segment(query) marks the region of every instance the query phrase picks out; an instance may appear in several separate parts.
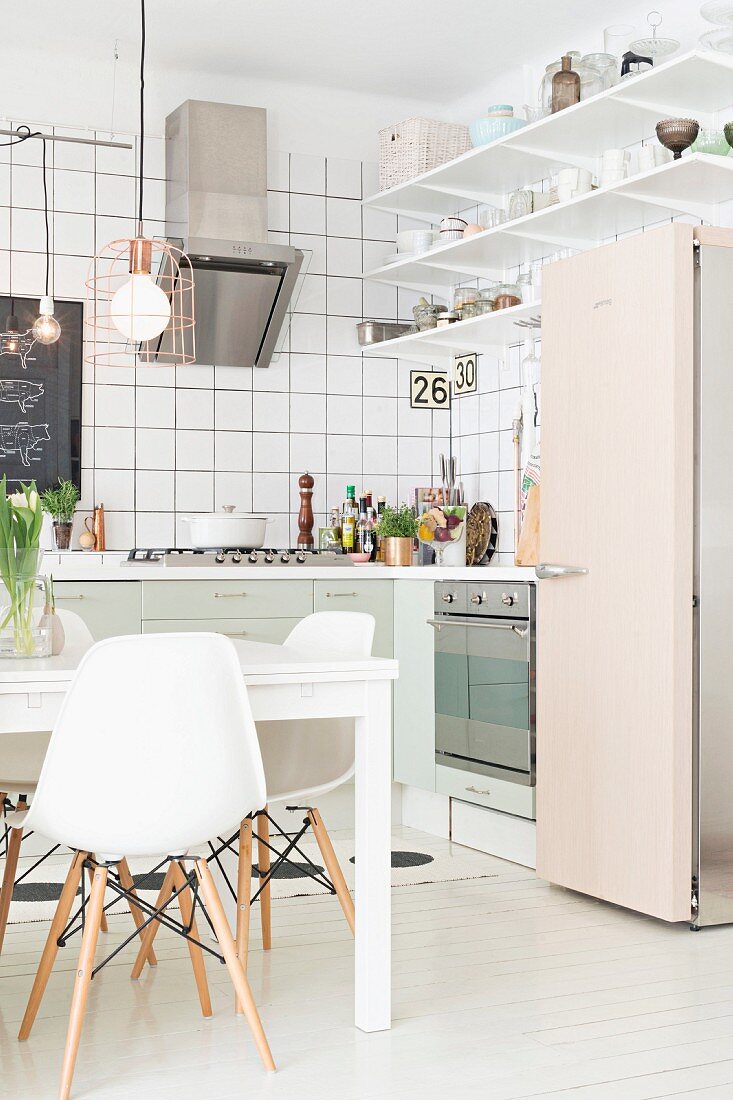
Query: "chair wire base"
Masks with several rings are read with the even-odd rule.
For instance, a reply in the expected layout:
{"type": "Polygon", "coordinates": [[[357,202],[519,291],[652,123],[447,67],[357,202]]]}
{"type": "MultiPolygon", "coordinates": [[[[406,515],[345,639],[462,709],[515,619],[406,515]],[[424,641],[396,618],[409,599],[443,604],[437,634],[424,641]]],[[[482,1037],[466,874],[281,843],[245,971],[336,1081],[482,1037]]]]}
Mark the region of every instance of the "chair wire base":
{"type": "MultiPolygon", "coordinates": [[[[105,906],[105,911],[114,906],[119,898],[125,898],[131,907],[135,906],[146,919],[94,968],[91,975],[92,979],[113,959],[136,938],[140,936],[153,921],[157,921],[162,925],[214,957],[221,963],[225,963],[225,957],[190,934],[198,906],[213,934],[215,930],[204,905],[200,903],[198,882],[194,871],[187,872],[182,861],[177,861],[185,880],[177,889],[172,889],[171,896],[158,908],[141,898],[135,893],[122,886],[115,863],[101,863],[88,857],[84,862],[84,870],[102,866],[109,870],[107,884],[117,896],[105,906]],[[191,890],[193,895],[190,921],[185,925],[175,920],[164,911],[187,889],[191,890]]],[[[64,946],[70,937],[83,930],[85,921],[85,913],[88,902],[86,895],[85,876],[81,876],[82,897],[80,905],[57,941],[59,947],[64,946]]],[[[155,873],[168,862],[167,857],[151,871],[146,873],[143,879],[155,873]]]]}
{"type": "MultiPolygon", "coordinates": [[[[263,844],[276,857],[267,873],[263,875],[258,863],[259,883],[258,888],[250,899],[250,904],[254,904],[259,898],[262,892],[276,874],[279,868],[286,864],[295,866],[331,894],[336,895],[335,887],[319,866],[298,846],[312,825],[308,815],[313,807],[295,806],[285,806],[289,812],[305,811],[306,815],[299,831],[293,832],[283,831],[266,809],[248,816],[252,821],[261,816],[265,817],[272,827],[271,836],[283,838],[287,843],[285,849],[281,851],[260,837],[257,838],[258,845],[263,844]],[[293,852],[297,853],[305,863],[298,864],[290,857],[293,852]]],[[[237,901],[237,892],[222,863],[220,856],[226,849],[238,857],[239,830],[227,840],[218,836],[219,848],[209,842],[210,858],[215,861],[233,899],[237,901]]]]}

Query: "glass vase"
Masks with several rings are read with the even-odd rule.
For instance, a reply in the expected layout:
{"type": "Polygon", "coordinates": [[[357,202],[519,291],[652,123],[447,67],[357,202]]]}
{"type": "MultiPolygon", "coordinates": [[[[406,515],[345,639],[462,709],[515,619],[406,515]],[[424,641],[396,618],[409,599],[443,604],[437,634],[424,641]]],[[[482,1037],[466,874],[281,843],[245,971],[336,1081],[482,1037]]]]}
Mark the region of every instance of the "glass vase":
{"type": "MultiPolygon", "coordinates": [[[[21,658],[44,657],[51,655],[52,635],[49,610],[50,606],[50,591],[48,578],[35,572],[12,571],[0,589],[0,658],[21,658]]],[[[31,560],[40,558],[40,551],[26,552],[26,564],[31,560]]]]}

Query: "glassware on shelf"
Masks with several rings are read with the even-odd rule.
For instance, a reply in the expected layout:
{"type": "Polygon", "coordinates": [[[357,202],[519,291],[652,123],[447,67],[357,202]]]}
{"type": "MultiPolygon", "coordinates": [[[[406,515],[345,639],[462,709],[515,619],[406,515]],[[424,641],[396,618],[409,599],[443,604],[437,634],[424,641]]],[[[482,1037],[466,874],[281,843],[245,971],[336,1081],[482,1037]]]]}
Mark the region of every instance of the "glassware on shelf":
{"type": "Polygon", "coordinates": [[[496,292],[495,286],[482,289],[479,293],[479,297],[476,306],[479,315],[484,315],[493,312],[494,308],[496,292]]]}
{"type": "Polygon", "coordinates": [[[496,289],[496,294],[494,302],[494,309],[497,310],[508,308],[522,304],[522,295],[520,286],[516,283],[500,283],[496,289]]]}
{"type": "Polygon", "coordinates": [[[651,31],[651,35],[636,39],[630,43],[629,49],[637,54],[651,57],[653,61],[670,56],[680,48],[679,40],[657,36],[658,29],[663,21],[660,11],[650,11],[647,17],[647,21],[651,31]]]}
{"type": "Polygon", "coordinates": [[[733,54],[733,27],[720,28],[707,32],[700,37],[699,41],[701,45],[708,49],[727,54],[733,54]]]}
{"type": "MultiPolygon", "coordinates": [[[[601,79],[603,91],[612,87],[618,82],[620,75],[619,63],[613,54],[601,52],[584,55],[580,62],[583,67],[597,71],[601,79]]],[[[581,98],[588,98],[583,93],[582,74],[581,77],[581,98]]]]}
{"type": "Polygon", "coordinates": [[[580,100],[586,100],[599,93],[606,90],[606,83],[599,69],[592,65],[581,61],[576,63],[575,70],[578,74],[580,78],[580,100]]]}
{"type": "Polygon", "coordinates": [[[631,41],[635,33],[634,26],[627,24],[615,24],[604,29],[604,52],[614,57],[616,61],[617,80],[620,73],[620,66],[623,55],[629,50],[631,41]]]}
{"type": "Polygon", "coordinates": [[[483,229],[487,229],[494,228],[506,222],[507,218],[507,212],[500,208],[491,208],[483,213],[479,218],[479,223],[483,229]]]}
{"type": "Polygon", "coordinates": [[[579,73],[572,68],[573,59],[567,54],[562,57],[560,70],[554,73],[552,77],[552,103],[551,107],[552,113],[556,113],[579,102],[581,93],[581,79],[579,73]]]}
{"type": "Polygon", "coordinates": [[[511,192],[508,198],[508,220],[513,220],[530,214],[533,210],[533,191],[528,188],[522,188],[511,192]]]}
{"type": "Polygon", "coordinates": [[[453,294],[453,310],[462,315],[466,306],[473,305],[477,302],[479,295],[478,289],[471,287],[456,287],[453,294]]]}
{"type": "Polygon", "coordinates": [[[656,134],[661,144],[666,148],[672,151],[675,160],[680,159],[683,151],[690,147],[697,137],[699,132],[699,124],[697,120],[685,118],[671,118],[660,121],[656,126],[656,134]]]}
{"type": "Polygon", "coordinates": [[[733,2],[730,0],[709,0],[700,7],[700,14],[704,20],[722,26],[733,26],[733,2]]]}

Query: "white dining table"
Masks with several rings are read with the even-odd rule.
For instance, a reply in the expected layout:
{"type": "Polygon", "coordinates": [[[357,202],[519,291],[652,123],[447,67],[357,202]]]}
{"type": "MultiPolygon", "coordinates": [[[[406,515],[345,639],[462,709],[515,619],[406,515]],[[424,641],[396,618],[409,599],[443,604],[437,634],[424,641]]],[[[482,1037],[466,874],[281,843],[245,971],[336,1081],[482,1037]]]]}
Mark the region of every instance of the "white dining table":
{"type": "MultiPolygon", "coordinates": [[[[366,1032],[385,1030],[391,1026],[391,946],[390,923],[391,804],[391,683],[399,674],[396,660],[370,657],[344,660],[338,653],[303,653],[289,647],[234,639],[256,721],[350,717],[355,718],[356,757],[355,778],[355,1026],[366,1032]]],[[[0,753],[2,732],[50,730],[85,650],[71,645],[55,658],[0,660],[0,753]]],[[[89,721],[99,723],[101,737],[104,733],[104,714],[89,715],[89,721]]]]}

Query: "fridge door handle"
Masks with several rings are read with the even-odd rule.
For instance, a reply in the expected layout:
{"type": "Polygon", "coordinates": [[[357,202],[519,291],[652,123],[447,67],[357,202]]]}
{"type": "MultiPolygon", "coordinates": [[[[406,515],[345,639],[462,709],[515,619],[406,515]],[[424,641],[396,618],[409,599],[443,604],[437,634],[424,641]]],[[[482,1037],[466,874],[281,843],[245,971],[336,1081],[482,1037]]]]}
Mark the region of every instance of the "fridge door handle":
{"type": "Polygon", "coordinates": [[[569,575],[583,575],[588,574],[589,570],[584,567],[541,563],[535,566],[535,574],[538,580],[558,578],[569,575]]]}

